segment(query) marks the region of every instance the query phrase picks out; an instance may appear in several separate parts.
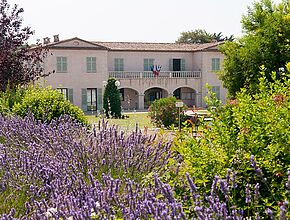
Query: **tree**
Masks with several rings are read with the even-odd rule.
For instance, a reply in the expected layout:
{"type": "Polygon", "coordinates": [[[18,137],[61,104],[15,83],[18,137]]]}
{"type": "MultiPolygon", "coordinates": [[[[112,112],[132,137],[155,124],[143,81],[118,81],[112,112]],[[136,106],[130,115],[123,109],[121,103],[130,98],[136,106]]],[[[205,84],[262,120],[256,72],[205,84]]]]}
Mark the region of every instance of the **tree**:
{"type": "Polygon", "coordinates": [[[227,40],[232,41],[233,39],[233,35],[232,35],[229,37],[224,37],[222,36],[222,32],[211,34],[201,29],[197,29],[193,31],[182,32],[181,35],[176,42],[177,43],[208,43],[214,41],[223,41],[227,40]]]}
{"type": "Polygon", "coordinates": [[[47,51],[38,43],[32,50],[29,46],[27,40],[34,34],[30,27],[22,27],[22,23],[23,19],[20,15],[24,10],[16,5],[12,7],[7,3],[7,0],[0,0],[0,70],[0,91],[5,91],[8,85],[12,88],[14,88],[18,85],[26,84],[44,75],[42,72],[43,68],[41,66],[43,59],[47,51]]]}
{"type": "Polygon", "coordinates": [[[120,118],[121,116],[121,106],[120,93],[118,87],[118,83],[119,83],[116,79],[112,78],[109,78],[107,82],[104,93],[103,102],[104,109],[105,111],[106,117],[110,117],[111,116],[115,118],[120,118]]]}
{"type": "Polygon", "coordinates": [[[286,68],[286,64],[290,61],[290,18],[289,5],[290,3],[285,0],[281,3],[276,5],[270,0],[262,0],[253,4],[253,6],[248,8],[248,12],[242,19],[242,24],[245,35],[235,42],[227,42],[220,47],[221,51],[225,56],[224,65],[224,70],[218,73],[219,79],[223,80],[223,85],[227,88],[230,96],[235,97],[236,93],[242,88],[247,88],[250,93],[255,93],[257,90],[257,85],[261,76],[261,66],[265,70],[266,68],[266,76],[269,81],[271,81],[271,73],[274,71],[278,73],[276,77],[280,78],[286,68]]]}

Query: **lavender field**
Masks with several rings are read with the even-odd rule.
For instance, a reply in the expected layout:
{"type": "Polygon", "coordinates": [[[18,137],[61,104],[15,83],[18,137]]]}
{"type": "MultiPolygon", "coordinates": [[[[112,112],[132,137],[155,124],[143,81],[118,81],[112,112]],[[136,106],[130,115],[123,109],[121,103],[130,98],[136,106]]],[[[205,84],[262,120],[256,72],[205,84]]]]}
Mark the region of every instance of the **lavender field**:
{"type": "MultiPolygon", "coordinates": [[[[104,122],[90,131],[65,116],[48,124],[37,121],[30,115],[23,119],[18,117],[0,117],[0,188],[1,192],[0,199],[1,219],[242,219],[250,214],[234,204],[230,205],[231,192],[238,187],[236,180],[236,172],[228,170],[225,179],[217,176],[213,181],[208,192],[204,192],[196,186],[193,178],[187,174],[184,176],[183,197],[178,196],[177,187],[165,177],[169,173],[178,173],[178,167],[170,166],[170,160],[175,157],[172,153],[170,142],[142,134],[137,128],[130,135],[126,136],[114,127],[110,127],[104,122]]],[[[246,185],[244,198],[249,204],[249,201],[258,202],[259,192],[259,183],[257,183],[252,192],[250,185],[246,185]]],[[[280,214],[282,220],[286,214],[286,202],[281,207],[280,214]]],[[[271,209],[266,209],[269,219],[273,214],[271,209]]],[[[254,170],[258,168],[252,157],[252,163],[254,170]]],[[[289,189],[290,175],[287,184],[289,189]]]]}

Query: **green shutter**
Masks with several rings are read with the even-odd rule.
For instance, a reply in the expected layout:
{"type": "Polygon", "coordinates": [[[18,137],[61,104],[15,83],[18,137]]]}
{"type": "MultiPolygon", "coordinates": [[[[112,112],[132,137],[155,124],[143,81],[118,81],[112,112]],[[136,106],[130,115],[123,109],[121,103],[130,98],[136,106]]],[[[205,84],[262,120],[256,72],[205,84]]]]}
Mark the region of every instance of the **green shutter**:
{"type": "Polygon", "coordinates": [[[216,86],[216,95],[217,99],[221,100],[220,99],[220,86],[216,86]]]}
{"type": "Polygon", "coordinates": [[[90,61],[90,57],[86,57],[86,61],[87,71],[88,74],[91,70],[90,61]]]}
{"type": "Polygon", "coordinates": [[[63,67],[62,71],[65,72],[67,72],[67,57],[63,57],[63,64],[62,62],[63,67]]]}
{"type": "Polygon", "coordinates": [[[114,60],[114,71],[118,71],[118,59],[116,57],[114,60]]]}
{"type": "Polygon", "coordinates": [[[173,59],[169,59],[169,71],[173,71],[173,59]]]}
{"type": "Polygon", "coordinates": [[[148,71],[150,71],[152,66],[154,65],[154,59],[149,59],[148,71]]]}
{"type": "Polygon", "coordinates": [[[181,71],[185,71],[185,59],[181,59],[181,71]]]}
{"type": "Polygon", "coordinates": [[[212,58],[212,71],[216,70],[215,69],[215,58],[212,58]]]}
{"type": "Polygon", "coordinates": [[[120,71],[124,71],[124,60],[122,59],[120,59],[120,71]]]}
{"type": "Polygon", "coordinates": [[[103,101],[102,88],[97,88],[97,110],[102,111],[103,107],[103,101]]]}
{"type": "Polygon", "coordinates": [[[61,60],[60,59],[62,58],[58,57],[57,58],[57,72],[61,72],[61,60]]]}
{"type": "Polygon", "coordinates": [[[82,109],[83,111],[87,111],[87,89],[83,89],[81,90],[82,94],[82,109]]]}
{"type": "Polygon", "coordinates": [[[217,58],[216,61],[216,70],[220,70],[220,58],[217,58]]]}
{"type": "Polygon", "coordinates": [[[92,64],[91,68],[92,72],[94,72],[95,74],[96,70],[96,57],[92,57],[92,64]]]}
{"type": "Polygon", "coordinates": [[[68,99],[73,105],[73,89],[71,88],[69,89],[68,90],[68,99]]]}
{"type": "Polygon", "coordinates": [[[148,71],[148,59],[144,59],[144,71],[148,71]]]}

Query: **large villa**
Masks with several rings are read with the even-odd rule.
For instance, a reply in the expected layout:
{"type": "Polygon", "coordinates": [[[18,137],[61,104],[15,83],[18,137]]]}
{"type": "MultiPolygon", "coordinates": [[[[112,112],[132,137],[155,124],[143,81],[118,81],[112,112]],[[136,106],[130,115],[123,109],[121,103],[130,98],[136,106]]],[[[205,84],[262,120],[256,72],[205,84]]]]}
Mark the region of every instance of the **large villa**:
{"type": "Polygon", "coordinates": [[[206,84],[209,84],[222,102],[225,102],[226,96],[226,91],[222,86],[221,81],[217,79],[215,72],[220,70],[223,56],[218,49],[219,42],[200,44],[155,43],[125,42],[90,42],[76,37],[70,39],[60,40],[56,34],[52,43],[47,37],[44,42],[48,47],[50,52],[44,63],[44,70],[48,72],[55,70],[55,72],[43,80],[44,85],[51,85],[54,89],[58,89],[74,104],[80,107],[85,111],[102,110],[102,99],[104,87],[104,83],[108,78],[113,77],[120,82],[119,86],[123,109],[136,109],[140,110],[147,109],[153,100],[165,97],[175,96],[189,106],[201,107],[205,107],[204,98],[208,93],[206,84]],[[160,71],[158,75],[152,72],[152,67],[159,67],[160,71]]]}

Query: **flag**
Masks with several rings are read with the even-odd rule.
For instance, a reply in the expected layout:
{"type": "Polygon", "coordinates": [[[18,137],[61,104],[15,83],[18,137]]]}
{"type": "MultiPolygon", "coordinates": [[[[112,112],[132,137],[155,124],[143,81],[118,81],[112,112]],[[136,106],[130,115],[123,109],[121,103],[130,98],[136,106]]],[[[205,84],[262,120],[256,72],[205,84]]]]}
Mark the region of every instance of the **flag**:
{"type": "Polygon", "coordinates": [[[158,77],[159,74],[161,70],[162,66],[160,65],[153,65],[152,67],[151,65],[151,70],[156,77],[158,77]]]}

